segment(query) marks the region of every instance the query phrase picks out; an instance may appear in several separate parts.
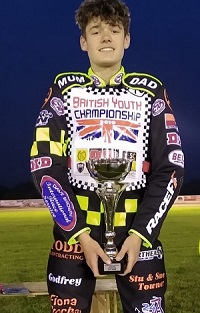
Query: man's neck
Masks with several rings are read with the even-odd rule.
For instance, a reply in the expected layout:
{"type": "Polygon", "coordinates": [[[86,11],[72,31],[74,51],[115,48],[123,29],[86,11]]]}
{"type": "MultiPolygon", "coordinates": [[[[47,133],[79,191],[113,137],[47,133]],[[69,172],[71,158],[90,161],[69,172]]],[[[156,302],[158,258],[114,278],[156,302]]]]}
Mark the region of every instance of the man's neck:
{"type": "Polygon", "coordinates": [[[112,67],[104,67],[92,66],[91,64],[91,67],[94,73],[95,74],[102,79],[103,79],[106,84],[109,84],[111,78],[120,70],[121,66],[121,64],[116,65],[112,67]]]}

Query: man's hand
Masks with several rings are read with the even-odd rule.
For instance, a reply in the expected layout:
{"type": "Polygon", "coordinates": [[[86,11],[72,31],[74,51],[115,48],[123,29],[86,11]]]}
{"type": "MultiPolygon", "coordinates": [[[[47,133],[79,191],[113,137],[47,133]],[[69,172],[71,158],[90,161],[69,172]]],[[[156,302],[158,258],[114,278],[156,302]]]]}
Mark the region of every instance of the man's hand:
{"type": "Polygon", "coordinates": [[[121,275],[124,276],[129,273],[130,273],[133,267],[137,261],[139,256],[142,239],[137,235],[133,233],[128,237],[126,239],[123,244],[121,249],[117,255],[116,260],[119,261],[124,258],[124,257],[126,253],[128,257],[126,271],[121,275]]]}
{"type": "Polygon", "coordinates": [[[111,260],[110,259],[104,252],[100,245],[94,240],[93,240],[87,232],[84,232],[78,236],[78,239],[82,247],[86,260],[87,265],[89,266],[93,273],[95,277],[101,276],[100,275],[98,269],[98,258],[100,257],[103,261],[103,262],[107,264],[111,264],[111,260]]]}

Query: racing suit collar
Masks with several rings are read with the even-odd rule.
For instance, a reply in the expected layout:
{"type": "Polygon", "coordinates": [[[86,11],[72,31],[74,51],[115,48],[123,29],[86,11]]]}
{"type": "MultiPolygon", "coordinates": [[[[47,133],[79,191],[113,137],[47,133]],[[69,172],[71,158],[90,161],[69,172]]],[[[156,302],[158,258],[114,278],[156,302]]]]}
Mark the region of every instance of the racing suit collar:
{"type": "Polygon", "coordinates": [[[105,87],[107,85],[114,86],[116,85],[120,85],[122,81],[122,77],[126,74],[125,73],[123,65],[118,72],[114,75],[111,78],[109,84],[106,84],[104,80],[94,73],[91,67],[90,67],[88,71],[88,75],[91,77],[96,87],[105,87]]]}

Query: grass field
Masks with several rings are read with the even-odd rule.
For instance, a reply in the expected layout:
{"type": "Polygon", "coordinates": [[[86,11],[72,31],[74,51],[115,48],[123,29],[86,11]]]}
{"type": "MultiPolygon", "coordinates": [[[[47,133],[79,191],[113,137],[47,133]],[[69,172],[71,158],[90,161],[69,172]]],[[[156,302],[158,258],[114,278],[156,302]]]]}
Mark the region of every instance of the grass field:
{"type": "MultiPolygon", "coordinates": [[[[200,207],[193,207],[183,208],[175,206],[170,211],[162,229],[161,237],[165,252],[165,258],[168,276],[168,290],[166,296],[166,313],[200,313],[200,256],[198,251],[198,247],[200,238],[200,207]]],[[[46,265],[49,251],[53,240],[52,233],[52,222],[49,211],[42,209],[23,210],[19,209],[6,211],[0,210],[0,282],[43,281],[46,276],[46,265]]],[[[18,297],[0,298],[0,313],[50,313],[50,308],[48,296],[34,298],[18,297]]]]}

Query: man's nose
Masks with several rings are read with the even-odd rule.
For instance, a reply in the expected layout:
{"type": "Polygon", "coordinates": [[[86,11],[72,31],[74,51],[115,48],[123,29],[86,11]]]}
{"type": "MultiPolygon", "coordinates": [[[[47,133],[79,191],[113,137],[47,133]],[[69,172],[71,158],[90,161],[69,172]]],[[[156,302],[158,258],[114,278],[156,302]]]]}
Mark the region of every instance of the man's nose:
{"type": "Polygon", "coordinates": [[[103,42],[111,42],[112,40],[112,39],[111,35],[107,32],[103,32],[101,40],[103,42]]]}

